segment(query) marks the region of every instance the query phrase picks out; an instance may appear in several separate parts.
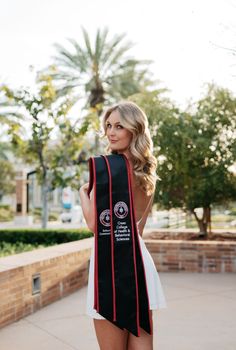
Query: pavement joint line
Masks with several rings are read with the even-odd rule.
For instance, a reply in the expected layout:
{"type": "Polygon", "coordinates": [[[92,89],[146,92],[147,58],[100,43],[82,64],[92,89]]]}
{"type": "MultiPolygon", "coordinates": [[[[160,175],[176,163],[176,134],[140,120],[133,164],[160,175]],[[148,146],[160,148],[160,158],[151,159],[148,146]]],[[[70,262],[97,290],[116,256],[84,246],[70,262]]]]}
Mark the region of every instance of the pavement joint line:
{"type": "Polygon", "coordinates": [[[60,338],[56,336],[52,333],[51,333],[45,329],[39,326],[33,322],[28,320],[25,320],[25,321],[34,326],[34,327],[39,329],[56,339],[62,343],[68,346],[72,349],[74,350],[78,350],[80,349],[76,348],[70,344],[60,338]]]}
{"type": "MultiPolygon", "coordinates": [[[[84,314],[79,314],[71,316],[59,317],[47,319],[42,319],[38,322],[44,321],[43,322],[53,321],[66,319],[70,319],[77,318],[82,316],[86,316],[85,312],[84,314]]],[[[25,318],[28,319],[29,316],[33,316],[34,314],[34,313],[25,318]]],[[[30,319],[29,321],[31,322],[30,319]]]]}
{"type": "Polygon", "coordinates": [[[173,298],[166,298],[167,300],[167,302],[175,301],[176,300],[180,300],[188,298],[195,298],[208,295],[218,296],[222,298],[228,298],[233,300],[236,298],[228,297],[223,295],[219,295],[219,293],[214,293],[215,292],[211,293],[206,293],[195,295],[181,297],[173,298]]]}
{"type": "MultiPolygon", "coordinates": [[[[192,290],[199,292],[201,292],[203,291],[197,288],[189,287],[185,285],[169,285],[172,287],[182,288],[192,290]]],[[[217,293],[225,292],[229,291],[233,291],[236,290],[236,288],[228,288],[230,289],[225,289],[218,292],[217,293]]],[[[211,292],[207,292],[210,293],[211,295],[211,292]]],[[[215,293],[214,291],[213,293],[215,293]]],[[[164,286],[164,283],[163,284],[164,286]]],[[[166,283],[165,284],[166,286],[166,283]]]]}

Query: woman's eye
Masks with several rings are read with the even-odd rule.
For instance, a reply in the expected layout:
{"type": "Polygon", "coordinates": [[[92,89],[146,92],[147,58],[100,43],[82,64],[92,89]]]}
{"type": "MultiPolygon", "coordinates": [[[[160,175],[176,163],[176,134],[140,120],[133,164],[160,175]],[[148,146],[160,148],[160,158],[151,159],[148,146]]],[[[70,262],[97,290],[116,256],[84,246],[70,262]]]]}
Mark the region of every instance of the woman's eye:
{"type": "MultiPolygon", "coordinates": [[[[123,129],[123,126],[121,125],[117,125],[118,130],[119,129],[123,129]]],[[[111,124],[107,124],[107,128],[111,128],[111,124]]]]}

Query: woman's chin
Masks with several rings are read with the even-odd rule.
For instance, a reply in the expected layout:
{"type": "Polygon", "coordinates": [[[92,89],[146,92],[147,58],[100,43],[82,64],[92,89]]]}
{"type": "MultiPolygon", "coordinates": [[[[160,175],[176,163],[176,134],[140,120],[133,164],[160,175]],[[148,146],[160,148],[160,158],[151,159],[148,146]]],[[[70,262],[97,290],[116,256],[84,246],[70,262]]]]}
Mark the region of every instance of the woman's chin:
{"type": "Polygon", "coordinates": [[[110,143],[110,148],[113,150],[119,150],[119,147],[115,146],[117,145],[111,144],[110,143]]]}

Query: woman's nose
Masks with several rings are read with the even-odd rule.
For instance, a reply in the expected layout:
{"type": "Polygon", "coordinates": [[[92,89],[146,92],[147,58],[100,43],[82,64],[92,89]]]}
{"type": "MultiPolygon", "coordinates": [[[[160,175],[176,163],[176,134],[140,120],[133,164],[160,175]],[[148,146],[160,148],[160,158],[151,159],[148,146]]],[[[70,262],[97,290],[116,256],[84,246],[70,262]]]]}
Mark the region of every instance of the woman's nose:
{"type": "Polygon", "coordinates": [[[112,126],[109,130],[109,134],[111,135],[115,135],[115,128],[113,127],[112,126]]]}

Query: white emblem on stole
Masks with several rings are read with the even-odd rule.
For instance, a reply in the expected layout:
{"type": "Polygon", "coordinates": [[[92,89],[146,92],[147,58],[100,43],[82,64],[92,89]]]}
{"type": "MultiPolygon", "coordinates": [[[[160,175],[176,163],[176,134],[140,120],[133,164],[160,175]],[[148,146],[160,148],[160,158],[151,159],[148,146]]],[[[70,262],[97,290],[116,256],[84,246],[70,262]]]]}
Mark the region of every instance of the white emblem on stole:
{"type": "Polygon", "coordinates": [[[107,227],[111,226],[110,225],[110,210],[108,209],[106,209],[102,211],[99,217],[101,224],[107,227]]]}
{"type": "Polygon", "coordinates": [[[120,201],[116,203],[114,207],[114,212],[117,217],[121,219],[125,218],[128,214],[128,207],[125,202],[121,201],[120,201]]]}

